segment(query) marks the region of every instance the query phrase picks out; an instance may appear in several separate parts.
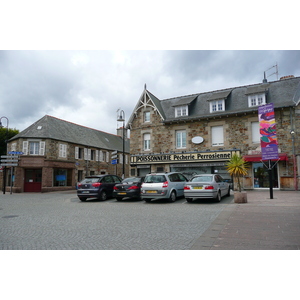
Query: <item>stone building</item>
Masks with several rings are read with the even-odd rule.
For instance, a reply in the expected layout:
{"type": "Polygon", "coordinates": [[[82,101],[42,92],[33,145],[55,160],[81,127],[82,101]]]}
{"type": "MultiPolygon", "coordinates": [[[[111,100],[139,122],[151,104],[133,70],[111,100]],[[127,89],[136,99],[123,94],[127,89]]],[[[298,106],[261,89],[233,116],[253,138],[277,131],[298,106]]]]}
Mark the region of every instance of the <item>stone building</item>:
{"type": "Polygon", "coordinates": [[[240,153],[249,163],[250,169],[243,181],[244,189],[269,188],[268,169],[272,167],[273,187],[284,190],[297,189],[299,182],[300,141],[299,137],[300,119],[300,77],[286,76],[277,81],[268,82],[264,79],[262,83],[160,100],[145,88],[132,113],[127,125],[130,130],[131,175],[142,175],[152,172],[180,171],[190,178],[193,174],[206,173],[219,173],[224,177],[230,179],[225,165],[235,152],[240,153]],[[262,161],[260,142],[260,132],[258,116],[258,107],[273,102],[275,115],[278,144],[279,159],[271,161],[262,161]]]}
{"type": "MultiPolygon", "coordinates": [[[[122,171],[123,133],[119,136],[82,126],[47,115],[42,118],[12,138],[8,142],[8,153],[20,152],[18,166],[13,168],[9,168],[7,174],[7,191],[11,185],[10,179],[13,177],[12,192],[44,192],[71,189],[75,189],[77,182],[82,180],[85,176],[97,174],[114,174],[122,176],[122,171]],[[119,164],[112,164],[112,152],[119,151],[119,164]]],[[[129,160],[129,139],[125,138],[125,176],[128,176],[129,160]]]]}

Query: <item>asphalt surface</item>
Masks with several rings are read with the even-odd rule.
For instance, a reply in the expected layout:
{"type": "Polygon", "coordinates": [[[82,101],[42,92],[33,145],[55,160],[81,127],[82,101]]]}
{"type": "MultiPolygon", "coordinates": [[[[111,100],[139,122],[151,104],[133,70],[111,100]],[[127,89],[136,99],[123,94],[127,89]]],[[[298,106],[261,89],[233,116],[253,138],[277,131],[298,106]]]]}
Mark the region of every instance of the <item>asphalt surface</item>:
{"type": "Polygon", "coordinates": [[[141,201],[133,201],[117,202],[116,200],[79,202],[75,191],[42,194],[30,193],[0,195],[0,250],[191,250],[300,250],[300,191],[274,191],[272,200],[268,191],[247,191],[248,203],[234,204],[233,195],[224,199],[219,203],[202,200],[195,203],[187,203],[185,199],[180,199],[173,203],[164,202],[148,203],[141,201]]]}

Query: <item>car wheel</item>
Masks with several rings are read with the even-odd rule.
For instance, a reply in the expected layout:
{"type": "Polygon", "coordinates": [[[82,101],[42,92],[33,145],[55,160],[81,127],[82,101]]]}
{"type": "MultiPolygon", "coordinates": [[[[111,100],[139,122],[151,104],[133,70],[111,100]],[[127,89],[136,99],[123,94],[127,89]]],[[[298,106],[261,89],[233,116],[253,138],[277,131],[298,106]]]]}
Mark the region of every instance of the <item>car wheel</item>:
{"type": "Polygon", "coordinates": [[[186,201],[190,203],[192,203],[192,198],[186,198],[186,201]]]}
{"type": "Polygon", "coordinates": [[[228,198],[230,195],[230,186],[228,189],[228,193],[226,195],[228,198]]]}
{"type": "Polygon", "coordinates": [[[219,190],[215,199],[217,201],[215,202],[220,202],[221,200],[221,194],[219,190]]]}
{"type": "Polygon", "coordinates": [[[86,198],[80,197],[79,196],[80,201],[85,202],[86,200],[86,198]]]}
{"type": "Polygon", "coordinates": [[[176,192],[174,191],[172,191],[170,195],[169,201],[170,200],[171,202],[175,202],[176,200],[176,192]]]}
{"type": "Polygon", "coordinates": [[[124,198],[120,197],[116,197],[117,202],[118,201],[120,201],[124,198]]]}
{"type": "Polygon", "coordinates": [[[99,196],[98,199],[98,200],[102,200],[103,201],[107,200],[107,193],[104,191],[102,191],[99,196]]]}
{"type": "Polygon", "coordinates": [[[145,202],[150,203],[151,201],[151,199],[143,199],[145,202]]]}

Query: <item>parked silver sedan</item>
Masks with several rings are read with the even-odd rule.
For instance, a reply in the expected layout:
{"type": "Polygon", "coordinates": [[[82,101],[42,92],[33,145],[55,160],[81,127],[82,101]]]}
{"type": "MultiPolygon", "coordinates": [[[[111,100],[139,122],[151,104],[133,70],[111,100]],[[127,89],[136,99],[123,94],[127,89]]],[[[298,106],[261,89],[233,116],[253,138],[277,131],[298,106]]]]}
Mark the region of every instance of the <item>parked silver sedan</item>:
{"type": "Polygon", "coordinates": [[[229,183],[224,180],[220,175],[216,174],[202,174],[200,175],[196,175],[187,182],[184,187],[184,195],[188,203],[198,198],[208,198],[213,199],[219,202],[223,196],[230,196],[230,187],[229,183]]]}

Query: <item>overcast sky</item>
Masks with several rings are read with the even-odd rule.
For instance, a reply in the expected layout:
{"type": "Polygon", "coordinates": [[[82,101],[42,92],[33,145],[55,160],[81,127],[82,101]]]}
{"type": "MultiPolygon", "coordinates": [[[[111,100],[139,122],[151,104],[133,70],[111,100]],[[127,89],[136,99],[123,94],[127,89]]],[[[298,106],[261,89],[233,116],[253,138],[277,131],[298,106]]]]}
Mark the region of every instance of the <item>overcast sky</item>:
{"type": "Polygon", "coordinates": [[[6,116],[9,120],[9,127],[22,131],[43,116],[48,115],[111,133],[116,133],[117,125],[117,109],[123,109],[127,122],[146,84],[148,90],[160,99],[168,98],[262,82],[264,71],[267,71],[268,81],[277,80],[274,65],[278,65],[278,78],[287,75],[300,76],[300,51],[291,42],[299,35],[292,32],[298,28],[298,19],[297,10],[291,10],[289,6],[270,6],[269,1],[259,2],[260,10],[269,12],[263,19],[250,16],[257,15],[256,0],[246,9],[235,6],[234,12],[229,8],[235,1],[213,1],[206,4],[191,0],[186,0],[183,6],[181,1],[153,0],[151,4],[140,1],[95,1],[91,0],[79,1],[7,1],[1,5],[0,32],[0,86],[0,116],[6,116]],[[222,50],[211,51],[210,49],[297,49],[293,51],[242,50],[238,51],[222,50]],[[131,49],[126,51],[118,49],[131,49]]]}
{"type": "Polygon", "coordinates": [[[265,70],[269,81],[277,80],[276,68],[271,66],[278,65],[278,78],[287,75],[300,76],[300,51],[181,51],[177,50],[169,51],[32,51],[22,51],[0,51],[0,98],[1,116],[6,116],[9,120],[9,127],[23,130],[46,114],[82,125],[115,134],[117,126],[117,110],[121,109],[125,111],[126,120],[128,120],[146,84],[148,90],[160,99],[164,99],[179,96],[262,82],[265,70]]]}

